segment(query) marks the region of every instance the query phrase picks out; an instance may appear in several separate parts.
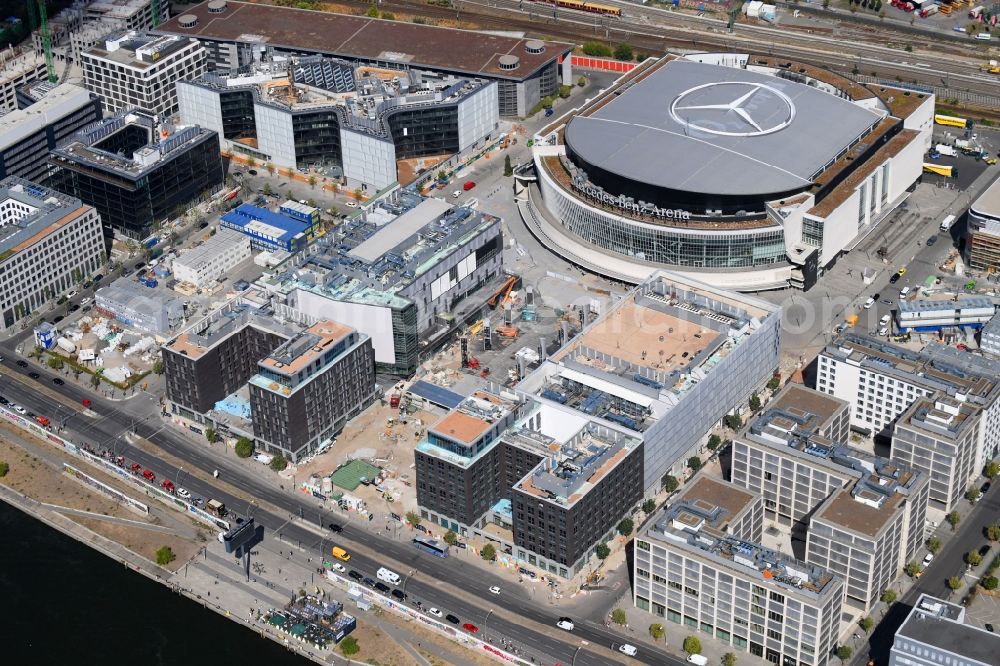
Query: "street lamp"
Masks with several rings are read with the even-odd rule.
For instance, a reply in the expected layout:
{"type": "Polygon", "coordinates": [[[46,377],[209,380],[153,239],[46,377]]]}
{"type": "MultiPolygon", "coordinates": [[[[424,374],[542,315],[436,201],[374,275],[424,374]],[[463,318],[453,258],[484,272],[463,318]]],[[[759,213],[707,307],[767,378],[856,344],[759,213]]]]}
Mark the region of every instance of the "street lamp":
{"type": "Polygon", "coordinates": [[[584,646],[580,645],[576,649],[573,654],[571,665],[571,666],[575,666],[576,659],[579,652],[582,648],[584,646]]]}
{"type": "Polygon", "coordinates": [[[410,569],[404,578],[401,590],[405,595],[405,590],[407,582],[409,581],[410,577],[414,575],[415,571],[416,570],[410,569]]]}

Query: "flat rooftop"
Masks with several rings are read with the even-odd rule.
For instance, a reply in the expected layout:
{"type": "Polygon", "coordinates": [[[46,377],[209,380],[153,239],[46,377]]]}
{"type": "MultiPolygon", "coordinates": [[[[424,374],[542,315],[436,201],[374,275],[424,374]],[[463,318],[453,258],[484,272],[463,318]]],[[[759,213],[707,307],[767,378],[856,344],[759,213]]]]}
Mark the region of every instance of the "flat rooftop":
{"type": "Polygon", "coordinates": [[[971,205],[970,212],[977,214],[984,217],[1000,220],[1000,178],[996,178],[971,205]]]}
{"type": "Polygon", "coordinates": [[[935,399],[922,397],[915,400],[905,412],[900,416],[899,423],[921,430],[951,439],[959,438],[967,427],[974,426],[978,421],[974,418],[981,411],[978,406],[946,397],[939,397],[935,399]]]}
{"type": "Polygon", "coordinates": [[[863,486],[852,489],[839,488],[821,506],[813,516],[817,519],[824,520],[852,531],[874,538],[879,534],[902,503],[905,497],[902,493],[895,493],[885,497],[863,486]]]}
{"type": "Polygon", "coordinates": [[[884,115],[804,83],[740,68],[695,62],[684,59],[666,59],[645,76],[601,106],[571,118],[565,130],[565,144],[572,157],[628,180],[674,191],[730,196],[771,195],[806,189],[836,159],[880,123],[884,115]]]}
{"type": "Polygon", "coordinates": [[[274,334],[287,340],[302,330],[302,326],[277,318],[263,295],[252,289],[229,301],[197,321],[166,344],[165,349],[196,360],[228,338],[247,326],[251,326],[274,334]]]}
{"type": "Polygon", "coordinates": [[[348,256],[367,263],[374,262],[405,240],[420,232],[428,225],[452,208],[451,204],[435,198],[427,198],[395,219],[391,224],[385,226],[348,252],[348,256]]]}
{"type": "Polygon", "coordinates": [[[509,416],[515,408],[514,403],[485,391],[477,391],[465,399],[455,408],[428,429],[429,439],[440,439],[466,446],[474,444],[483,434],[487,432],[497,423],[509,416]]]}
{"type": "Polygon", "coordinates": [[[814,421],[816,428],[820,429],[830,422],[833,416],[849,405],[846,401],[801,385],[789,382],[768,405],[768,410],[780,410],[796,414],[810,414],[816,417],[814,421]]]}
{"type": "Polygon", "coordinates": [[[688,483],[676,501],[685,501],[714,515],[714,520],[710,522],[712,527],[724,533],[730,520],[738,516],[760,499],[758,494],[730,483],[717,480],[702,474],[695,477],[694,481],[688,483]],[[714,512],[713,507],[721,508],[721,512],[714,512]]]}
{"type": "Polygon", "coordinates": [[[719,531],[726,513],[711,500],[700,499],[691,501],[681,497],[665,507],[640,533],[640,537],[661,543],[671,549],[681,549],[691,554],[728,562],[734,570],[749,574],[761,583],[778,587],[795,594],[808,594],[819,596],[830,591],[834,576],[822,568],[795,559],[788,555],[719,531]]]}
{"type": "Polygon", "coordinates": [[[901,313],[908,312],[926,313],[931,312],[944,312],[951,313],[957,310],[966,309],[986,309],[995,310],[994,302],[990,298],[981,296],[972,296],[968,297],[959,297],[956,301],[951,298],[925,299],[906,300],[902,298],[898,303],[898,308],[901,313]]]}
{"type": "Polygon", "coordinates": [[[920,598],[904,622],[897,631],[897,635],[903,636],[910,640],[940,649],[975,661],[984,665],[995,665],[1000,651],[1000,635],[964,623],[964,609],[956,605],[924,594],[920,598]]]}
{"type": "Polygon", "coordinates": [[[83,88],[69,83],[65,83],[56,86],[44,95],[41,99],[25,109],[17,109],[0,116],[0,150],[5,149],[65,117],[92,102],[91,93],[83,88]]]}
{"type": "Polygon", "coordinates": [[[214,13],[209,10],[210,2],[202,3],[160,25],[155,32],[228,42],[259,42],[285,49],[390,63],[517,80],[526,78],[574,48],[571,44],[494,35],[485,33],[333,13],[225,0],[222,11],[214,13]]]}
{"type": "Polygon", "coordinates": [[[259,362],[259,367],[282,375],[291,376],[300,372],[316,361],[324,358],[329,350],[354,332],[354,328],[329,320],[321,320],[306,329],[277,348],[267,357],[259,362]]]}
{"type": "Polygon", "coordinates": [[[0,261],[4,261],[15,254],[28,248],[88,212],[91,208],[75,198],[41,186],[19,177],[11,176],[0,181],[0,210],[13,213],[0,228],[0,261]]]}

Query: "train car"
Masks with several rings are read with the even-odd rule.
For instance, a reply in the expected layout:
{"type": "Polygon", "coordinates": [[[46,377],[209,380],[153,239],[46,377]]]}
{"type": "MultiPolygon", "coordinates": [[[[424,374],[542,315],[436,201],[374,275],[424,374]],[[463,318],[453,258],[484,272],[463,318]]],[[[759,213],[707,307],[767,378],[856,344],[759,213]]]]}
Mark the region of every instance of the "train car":
{"type": "Polygon", "coordinates": [[[615,16],[621,16],[621,9],[617,7],[584,0],[538,0],[541,2],[552,4],[562,8],[604,15],[615,16]]]}

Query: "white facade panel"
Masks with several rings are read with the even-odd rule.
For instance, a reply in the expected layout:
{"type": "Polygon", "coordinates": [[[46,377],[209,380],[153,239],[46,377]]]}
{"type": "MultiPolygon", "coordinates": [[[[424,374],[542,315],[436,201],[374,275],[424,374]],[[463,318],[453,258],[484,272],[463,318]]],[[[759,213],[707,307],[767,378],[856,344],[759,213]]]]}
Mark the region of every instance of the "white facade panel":
{"type": "Polygon", "coordinates": [[[389,141],[382,140],[365,134],[341,129],[341,140],[344,176],[348,179],[350,185],[365,185],[371,190],[379,190],[396,181],[396,159],[394,145],[389,141]]]}
{"type": "Polygon", "coordinates": [[[395,355],[392,321],[392,310],[388,307],[336,301],[306,290],[299,289],[294,292],[294,307],[308,316],[320,319],[325,318],[351,326],[361,333],[367,334],[371,339],[377,363],[394,364],[396,360],[395,355]]]}
{"type": "Polygon", "coordinates": [[[498,87],[496,82],[491,82],[462,101],[458,106],[459,151],[463,151],[482,139],[497,128],[499,123],[498,87]]]}
{"type": "Polygon", "coordinates": [[[293,127],[291,115],[280,110],[266,105],[254,104],[255,112],[258,146],[259,151],[268,155],[272,163],[278,166],[289,168],[296,168],[296,159],[293,127]]]}

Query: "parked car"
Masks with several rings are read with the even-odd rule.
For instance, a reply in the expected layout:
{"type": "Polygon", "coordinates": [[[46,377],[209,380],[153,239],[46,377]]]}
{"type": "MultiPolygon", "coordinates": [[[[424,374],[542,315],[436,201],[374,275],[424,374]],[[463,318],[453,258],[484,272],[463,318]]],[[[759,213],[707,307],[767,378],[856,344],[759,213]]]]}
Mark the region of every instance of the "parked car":
{"type": "Polygon", "coordinates": [[[991,483],[988,481],[982,485],[980,489],[980,493],[984,495],[989,491],[991,487],[991,483]]]}
{"type": "Polygon", "coordinates": [[[869,297],[865,302],[863,306],[864,308],[865,309],[869,309],[876,303],[876,299],[873,297],[869,297]]]}
{"type": "Polygon", "coordinates": [[[351,570],[347,573],[349,577],[357,581],[362,581],[364,577],[361,573],[355,570],[351,570]]]}
{"type": "Polygon", "coordinates": [[[937,236],[932,236],[927,239],[926,244],[928,246],[933,246],[937,241],[937,236]]]}
{"type": "Polygon", "coordinates": [[[891,284],[895,284],[899,280],[901,276],[897,273],[891,276],[889,282],[891,284]]]}
{"type": "Polygon", "coordinates": [[[443,613],[438,609],[434,607],[427,609],[427,613],[435,617],[439,618],[443,617],[443,613]]]}
{"type": "Polygon", "coordinates": [[[247,172],[250,176],[254,176],[258,175],[258,172],[257,171],[253,169],[249,169],[247,172]]]}
{"type": "Polygon", "coordinates": [[[191,498],[191,493],[186,489],[182,487],[176,489],[176,494],[181,498],[186,500],[191,498]]]}
{"type": "Polygon", "coordinates": [[[990,547],[989,544],[984,544],[979,550],[979,555],[983,558],[985,558],[987,554],[988,555],[990,551],[990,547]]]}
{"type": "Polygon", "coordinates": [[[474,181],[468,181],[463,184],[463,189],[464,191],[468,191],[472,189],[477,185],[474,181]]]}
{"type": "Polygon", "coordinates": [[[931,553],[927,553],[923,559],[922,562],[922,566],[926,568],[933,560],[935,556],[931,553]]]}
{"type": "Polygon", "coordinates": [[[391,593],[393,597],[398,599],[401,601],[405,601],[407,597],[406,593],[399,589],[393,589],[391,593]]]}
{"type": "Polygon", "coordinates": [[[156,476],[155,473],[148,469],[145,469],[142,475],[146,479],[151,482],[155,481],[156,476]]]}
{"type": "Polygon", "coordinates": [[[462,627],[471,633],[477,633],[479,628],[475,625],[471,623],[465,623],[462,627]]]}
{"type": "Polygon", "coordinates": [[[376,583],[377,582],[373,579],[369,577],[365,577],[363,580],[364,584],[370,587],[375,587],[376,583]]]}
{"type": "Polygon", "coordinates": [[[391,588],[387,585],[381,582],[376,582],[375,589],[384,594],[388,594],[391,588]]]}
{"type": "Polygon", "coordinates": [[[342,564],[338,562],[333,562],[330,567],[339,572],[342,573],[346,572],[346,567],[342,564]]]}
{"type": "Polygon", "coordinates": [[[453,624],[459,624],[460,621],[458,617],[452,614],[445,615],[445,619],[449,622],[453,624]]]}

